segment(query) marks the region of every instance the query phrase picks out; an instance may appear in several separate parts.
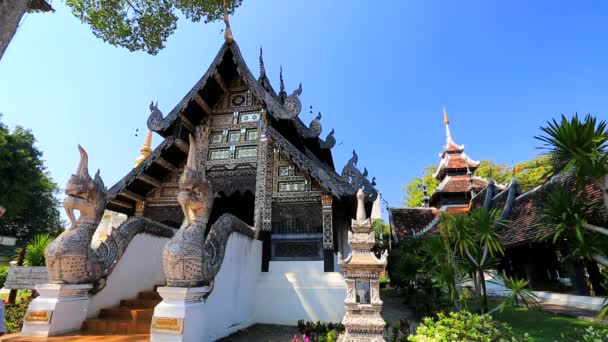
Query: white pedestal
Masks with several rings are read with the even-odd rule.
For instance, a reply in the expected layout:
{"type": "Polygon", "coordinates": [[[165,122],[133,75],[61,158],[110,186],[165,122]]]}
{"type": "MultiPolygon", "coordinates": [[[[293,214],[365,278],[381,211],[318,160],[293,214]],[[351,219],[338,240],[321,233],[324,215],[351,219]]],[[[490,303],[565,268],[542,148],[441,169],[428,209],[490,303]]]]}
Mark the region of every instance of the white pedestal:
{"type": "Polygon", "coordinates": [[[36,286],[36,290],[40,295],[29,304],[21,332],[21,336],[52,336],[80,330],[83,322],[86,318],[89,299],[88,291],[92,288],[92,284],[80,284],[76,285],[66,284],[43,284],[36,286]]]}
{"type": "Polygon", "coordinates": [[[206,329],[206,325],[203,297],[210,291],[209,287],[186,288],[172,287],[160,287],[156,290],[163,299],[163,301],[155,307],[154,314],[152,321],[150,341],[160,341],[164,342],[181,341],[187,342],[192,341],[205,341],[206,329]]]}

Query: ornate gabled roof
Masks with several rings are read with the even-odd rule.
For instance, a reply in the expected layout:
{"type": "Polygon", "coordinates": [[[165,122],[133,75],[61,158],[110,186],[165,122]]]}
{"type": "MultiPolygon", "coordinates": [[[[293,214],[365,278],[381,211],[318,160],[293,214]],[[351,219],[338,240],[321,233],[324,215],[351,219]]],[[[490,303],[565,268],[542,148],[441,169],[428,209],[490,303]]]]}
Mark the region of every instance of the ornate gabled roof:
{"type": "Polygon", "coordinates": [[[487,180],[481,177],[475,176],[470,177],[467,175],[459,175],[457,176],[447,176],[440,182],[432,196],[433,197],[440,193],[465,193],[470,191],[470,179],[473,179],[473,184],[478,191],[485,188],[489,182],[487,180]]]}
{"type": "Polygon", "coordinates": [[[143,201],[147,192],[159,185],[163,178],[176,171],[186,158],[188,151],[188,143],[181,139],[183,133],[178,129],[182,124],[190,130],[208,120],[213,113],[213,108],[228,91],[226,82],[238,76],[260,102],[268,115],[266,131],[268,137],[289,155],[298,166],[305,170],[325,188],[337,196],[354,195],[359,188],[365,187],[366,201],[373,201],[376,196],[375,183],[368,180],[365,174],[357,169],[356,162],[347,164],[348,175],[343,177],[335,173],[331,149],[335,144],[334,130],[330,132],[323,141],[319,137],[322,130],[320,113],[307,127],[298,116],[302,108],[299,96],[302,91],[301,84],[290,96],[285,92],[282,84],[279,95],[274,91],[266,75],[262,56],[260,50],[260,77],[255,79],[244,61],[236,41],[227,39],[220,49],[207,71],[168,115],[164,116],[155,104],[150,105],[151,113],[147,123],[150,130],[166,138],[153,152],[110,190],[110,201],[107,208],[125,213],[132,211],[135,203],[143,201]]]}
{"type": "Polygon", "coordinates": [[[427,226],[433,222],[440,212],[435,208],[397,208],[391,207],[389,210],[390,224],[397,241],[416,234],[423,230],[423,228],[427,226]]]}

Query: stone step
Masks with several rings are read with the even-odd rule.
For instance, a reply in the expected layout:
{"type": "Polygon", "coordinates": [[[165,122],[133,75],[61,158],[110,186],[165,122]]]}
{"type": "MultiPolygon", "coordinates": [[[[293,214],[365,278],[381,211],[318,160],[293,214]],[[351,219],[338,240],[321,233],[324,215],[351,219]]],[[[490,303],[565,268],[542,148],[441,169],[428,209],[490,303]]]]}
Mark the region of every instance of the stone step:
{"type": "Polygon", "coordinates": [[[120,305],[121,308],[140,309],[146,309],[148,308],[153,309],[156,305],[160,303],[162,301],[159,299],[132,299],[128,300],[121,300],[120,305]]]}
{"type": "Polygon", "coordinates": [[[145,299],[162,300],[161,296],[155,291],[141,291],[143,292],[139,292],[138,295],[137,299],[145,299]]]}
{"type": "Polygon", "coordinates": [[[82,329],[88,333],[93,334],[110,334],[114,335],[135,334],[148,334],[150,331],[151,322],[147,321],[124,320],[112,319],[101,319],[87,319],[83,324],[82,329]]]}
{"type": "Polygon", "coordinates": [[[154,310],[149,308],[147,309],[141,309],[119,308],[109,308],[105,309],[100,310],[99,318],[107,319],[122,320],[127,320],[150,321],[152,318],[154,310]]]}

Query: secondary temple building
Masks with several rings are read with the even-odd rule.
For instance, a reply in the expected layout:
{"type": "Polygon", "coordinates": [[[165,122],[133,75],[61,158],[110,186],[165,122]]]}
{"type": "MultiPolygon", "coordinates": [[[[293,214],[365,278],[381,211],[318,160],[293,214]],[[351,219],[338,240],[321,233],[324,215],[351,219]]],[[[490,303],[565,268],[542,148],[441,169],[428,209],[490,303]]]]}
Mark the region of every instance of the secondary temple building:
{"type": "MultiPolygon", "coordinates": [[[[456,144],[452,138],[447,114],[444,107],[444,122],[446,130],[446,142],[440,155],[440,161],[434,176],[440,183],[434,192],[429,196],[425,187],[422,208],[389,208],[389,213],[393,244],[420,234],[438,234],[439,213],[444,211],[454,215],[465,214],[470,210],[481,207],[500,210],[507,224],[497,232],[505,253],[497,266],[497,270],[521,279],[527,279],[531,288],[535,290],[548,290],[586,295],[590,294],[585,272],[597,296],[607,293],[601,283],[601,276],[597,264],[590,262],[585,263],[567,258],[558,251],[550,241],[541,239],[552,230],[540,218],[543,205],[552,189],[560,187],[576,192],[575,179],[569,174],[553,177],[549,182],[524,193],[519,186],[515,177],[506,185],[497,184],[493,179],[484,179],[473,174],[480,163],[465,155],[464,146],[456,144]]],[[[588,184],[586,191],[587,199],[592,203],[602,203],[601,190],[592,184],[588,184]]]]}

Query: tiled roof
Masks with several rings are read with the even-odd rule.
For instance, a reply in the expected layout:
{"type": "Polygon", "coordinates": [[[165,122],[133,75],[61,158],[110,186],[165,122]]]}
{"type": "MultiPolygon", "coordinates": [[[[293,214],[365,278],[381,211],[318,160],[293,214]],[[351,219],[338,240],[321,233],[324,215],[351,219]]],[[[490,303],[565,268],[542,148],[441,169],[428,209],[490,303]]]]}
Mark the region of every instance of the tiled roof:
{"type": "Polygon", "coordinates": [[[478,166],[470,160],[467,159],[462,156],[462,154],[451,154],[447,164],[446,169],[464,169],[468,167],[472,168],[478,166]]]}
{"type": "MultiPolygon", "coordinates": [[[[442,182],[437,186],[436,192],[448,192],[452,193],[457,192],[469,192],[469,176],[465,175],[459,176],[446,176],[442,182]]],[[[481,177],[473,176],[473,183],[477,190],[479,191],[487,186],[487,181],[481,177]]]]}
{"type": "MultiPolygon", "coordinates": [[[[541,220],[541,212],[550,192],[557,188],[562,188],[567,191],[576,192],[576,187],[574,178],[571,174],[556,178],[540,187],[525,193],[516,198],[511,212],[508,218],[510,224],[499,233],[501,244],[506,247],[534,242],[551,231],[551,227],[544,224],[541,220]]],[[[603,200],[601,190],[590,182],[586,187],[586,196],[587,200],[593,203],[601,204],[603,200]]],[[[602,217],[602,214],[598,212],[596,217],[602,217]]]]}
{"type": "Polygon", "coordinates": [[[457,215],[467,213],[470,209],[470,208],[467,204],[466,206],[452,207],[448,207],[444,210],[448,213],[452,215],[457,215]]]}
{"type": "Polygon", "coordinates": [[[390,223],[394,233],[398,239],[403,239],[422,229],[434,220],[433,219],[438,215],[439,210],[432,208],[389,208],[390,218],[390,223]]]}

